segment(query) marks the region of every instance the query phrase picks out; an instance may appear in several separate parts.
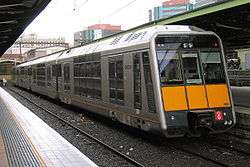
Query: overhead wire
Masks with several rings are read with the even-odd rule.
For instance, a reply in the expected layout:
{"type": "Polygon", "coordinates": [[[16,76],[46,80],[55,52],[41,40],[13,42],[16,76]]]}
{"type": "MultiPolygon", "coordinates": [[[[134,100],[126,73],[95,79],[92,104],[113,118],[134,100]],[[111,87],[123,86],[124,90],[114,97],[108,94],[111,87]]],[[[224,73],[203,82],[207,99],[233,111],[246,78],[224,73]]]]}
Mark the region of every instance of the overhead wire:
{"type": "Polygon", "coordinates": [[[101,21],[110,17],[120,12],[124,9],[128,7],[137,1],[138,0],[133,0],[123,6],[117,9],[111,13],[104,17],[99,20],[101,21]]]}
{"type": "Polygon", "coordinates": [[[74,0],[74,4],[73,11],[77,11],[78,10],[87,3],[88,3],[88,0],[83,1],[83,3],[78,5],[76,3],[77,0],[74,0]]]}

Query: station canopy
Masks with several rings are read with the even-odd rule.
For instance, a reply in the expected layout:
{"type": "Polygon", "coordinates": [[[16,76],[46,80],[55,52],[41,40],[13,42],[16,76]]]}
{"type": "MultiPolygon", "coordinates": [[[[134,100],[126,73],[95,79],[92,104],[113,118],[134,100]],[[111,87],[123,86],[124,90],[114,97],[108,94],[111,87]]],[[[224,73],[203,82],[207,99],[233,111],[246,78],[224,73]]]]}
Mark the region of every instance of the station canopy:
{"type": "Polygon", "coordinates": [[[4,52],[12,45],[25,29],[35,18],[48,4],[51,0],[1,0],[0,3],[0,58],[4,52]]]}
{"type": "MultiPolygon", "coordinates": [[[[131,29],[127,31],[135,31],[135,30],[156,25],[189,25],[196,26],[203,29],[208,31],[212,31],[218,34],[222,40],[226,51],[234,49],[245,48],[250,48],[250,0],[222,0],[222,1],[187,12],[183,13],[167,18],[165,18],[147,23],[131,29]]],[[[125,33],[121,32],[120,34],[125,33]]]]}
{"type": "Polygon", "coordinates": [[[211,4],[210,6],[206,6],[202,8],[199,8],[195,10],[169,18],[157,21],[157,24],[184,24],[196,26],[205,30],[212,31],[216,32],[222,39],[225,46],[230,48],[233,47],[235,48],[250,47],[250,0],[227,0],[219,3],[211,4]]]}

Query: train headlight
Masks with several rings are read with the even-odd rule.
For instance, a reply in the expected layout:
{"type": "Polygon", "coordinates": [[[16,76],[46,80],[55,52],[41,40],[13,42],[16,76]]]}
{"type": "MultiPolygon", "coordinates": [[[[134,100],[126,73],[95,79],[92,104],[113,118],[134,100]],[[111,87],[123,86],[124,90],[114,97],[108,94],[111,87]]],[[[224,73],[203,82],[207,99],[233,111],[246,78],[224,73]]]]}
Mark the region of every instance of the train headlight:
{"type": "Polygon", "coordinates": [[[193,43],[190,43],[188,44],[189,48],[193,48],[193,43]]]}
{"type": "Polygon", "coordinates": [[[194,44],[193,46],[193,43],[183,43],[182,45],[184,46],[182,47],[186,49],[187,48],[193,48],[194,44]]]}
{"type": "Polygon", "coordinates": [[[187,42],[186,44],[185,42],[183,45],[183,48],[187,48],[188,46],[187,42]]]}
{"type": "Polygon", "coordinates": [[[224,120],[224,116],[222,111],[215,111],[215,119],[216,121],[220,121],[224,120]]]}

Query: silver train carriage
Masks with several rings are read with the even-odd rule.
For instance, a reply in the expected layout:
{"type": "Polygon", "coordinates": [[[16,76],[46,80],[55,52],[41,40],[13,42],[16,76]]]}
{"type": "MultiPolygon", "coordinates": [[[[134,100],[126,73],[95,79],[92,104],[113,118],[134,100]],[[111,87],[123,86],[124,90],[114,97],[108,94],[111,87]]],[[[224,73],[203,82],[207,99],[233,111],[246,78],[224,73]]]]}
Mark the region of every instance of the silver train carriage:
{"type": "Polygon", "coordinates": [[[169,137],[176,137],[183,136],[187,134],[191,135],[198,136],[203,132],[210,133],[221,133],[231,128],[236,122],[231,92],[229,88],[229,84],[225,64],[223,50],[220,38],[214,32],[208,32],[192,26],[179,26],[170,25],[166,26],[156,26],[118,35],[82,46],[59,52],[40,58],[23,63],[16,67],[16,85],[50,97],[66,103],[78,106],[96,113],[104,115],[128,125],[148,131],[159,131],[169,137]]]}

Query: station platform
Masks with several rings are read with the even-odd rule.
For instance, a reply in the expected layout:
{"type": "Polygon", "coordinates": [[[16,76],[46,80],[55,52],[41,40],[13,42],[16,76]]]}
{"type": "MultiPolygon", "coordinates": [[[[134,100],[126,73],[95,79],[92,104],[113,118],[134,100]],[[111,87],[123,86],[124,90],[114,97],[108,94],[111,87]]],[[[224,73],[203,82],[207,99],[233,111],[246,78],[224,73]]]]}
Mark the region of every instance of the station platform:
{"type": "Polygon", "coordinates": [[[61,136],[57,132],[51,128],[44,122],[19,102],[3,89],[0,86],[0,167],[67,167],[65,166],[74,167],[97,167],[97,165],[61,136]]]}
{"type": "Polygon", "coordinates": [[[238,125],[246,127],[250,127],[250,108],[247,107],[235,106],[235,110],[236,114],[237,122],[238,125]]]}

